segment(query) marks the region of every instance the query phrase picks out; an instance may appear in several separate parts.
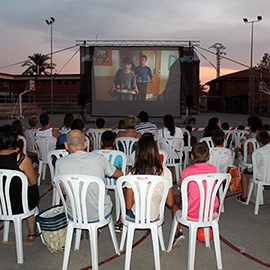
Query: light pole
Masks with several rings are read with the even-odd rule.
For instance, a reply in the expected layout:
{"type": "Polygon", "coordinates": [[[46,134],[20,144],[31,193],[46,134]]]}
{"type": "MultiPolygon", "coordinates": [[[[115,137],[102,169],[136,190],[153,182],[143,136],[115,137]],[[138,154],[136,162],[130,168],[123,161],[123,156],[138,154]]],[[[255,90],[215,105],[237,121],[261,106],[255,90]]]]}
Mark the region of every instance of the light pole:
{"type": "Polygon", "coordinates": [[[249,21],[247,18],[243,18],[243,21],[246,23],[251,23],[251,50],[250,54],[251,54],[250,59],[250,63],[249,80],[249,92],[248,113],[251,115],[254,111],[254,105],[252,93],[253,93],[253,26],[255,22],[259,22],[262,20],[262,16],[257,16],[257,20],[253,20],[249,21]]]}
{"type": "Polygon", "coordinates": [[[50,17],[50,20],[45,20],[47,24],[47,25],[51,25],[51,39],[50,43],[51,51],[51,58],[50,56],[51,60],[51,114],[53,114],[53,61],[52,60],[53,56],[52,58],[53,52],[53,24],[55,21],[56,20],[52,17],[50,17]]]}

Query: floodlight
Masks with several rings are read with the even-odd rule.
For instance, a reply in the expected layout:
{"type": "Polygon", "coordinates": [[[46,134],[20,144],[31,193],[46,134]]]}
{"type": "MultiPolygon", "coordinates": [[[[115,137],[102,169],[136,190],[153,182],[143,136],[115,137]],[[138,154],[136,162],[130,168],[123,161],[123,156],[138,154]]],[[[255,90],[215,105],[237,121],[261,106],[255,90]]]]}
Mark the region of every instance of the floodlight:
{"type": "Polygon", "coordinates": [[[257,20],[260,21],[262,20],[262,16],[257,16],[257,20]]]}
{"type": "Polygon", "coordinates": [[[248,21],[248,19],[247,18],[243,18],[243,20],[246,24],[248,21]]]}

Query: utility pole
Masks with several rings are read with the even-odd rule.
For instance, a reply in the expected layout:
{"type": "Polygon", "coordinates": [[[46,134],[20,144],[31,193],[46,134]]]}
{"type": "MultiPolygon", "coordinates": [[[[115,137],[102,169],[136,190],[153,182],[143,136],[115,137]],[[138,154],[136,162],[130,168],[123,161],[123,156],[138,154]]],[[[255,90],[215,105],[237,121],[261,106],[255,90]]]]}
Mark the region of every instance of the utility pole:
{"type": "Polygon", "coordinates": [[[209,49],[213,48],[216,49],[216,60],[217,72],[217,77],[216,75],[217,79],[220,75],[220,63],[222,59],[222,55],[227,55],[225,54],[227,53],[222,51],[226,49],[225,45],[224,47],[221,43],[217,43],[213,44],[210,48],[209,46],[209,49]]]}

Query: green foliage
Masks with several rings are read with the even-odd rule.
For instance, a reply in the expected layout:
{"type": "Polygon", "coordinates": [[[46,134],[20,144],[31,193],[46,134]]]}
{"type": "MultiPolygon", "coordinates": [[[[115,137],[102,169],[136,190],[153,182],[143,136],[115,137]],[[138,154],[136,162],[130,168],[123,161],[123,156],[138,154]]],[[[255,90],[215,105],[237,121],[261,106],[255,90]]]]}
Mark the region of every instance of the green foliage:
{"type": "Polygon", "coordinates": [[[270,71],[270,54],[268,53],[264,53],[264,54],[261,61],[259,61],[261,62],[257,64],[255,68],[256,70],[265,71],[270,71]]]}

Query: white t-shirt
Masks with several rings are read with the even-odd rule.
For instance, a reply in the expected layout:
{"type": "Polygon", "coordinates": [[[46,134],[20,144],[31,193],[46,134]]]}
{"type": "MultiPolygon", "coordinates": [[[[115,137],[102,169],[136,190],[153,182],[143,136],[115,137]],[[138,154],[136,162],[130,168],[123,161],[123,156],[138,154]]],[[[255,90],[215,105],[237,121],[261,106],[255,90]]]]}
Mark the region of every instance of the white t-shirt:
{"type": "Polygon", "coordinates": [[[41,131],[40,129],[36,131],[36,135],[34,136],[51,136],[52,137],[53,136],[52,132],[53,128],[48,128],[50,129],[43,130],[41,131]]]}
{"type": "Polygon", "coordinates": [[[166,127],[162,127],[164,128],[159,129],[157,135],[157,139],[164,138],[178,138],[183,139],[183,133],[181,128],[175,127],[175,133],[173,137],[172,135],[171,137],[170,132],[166,127]]]}

